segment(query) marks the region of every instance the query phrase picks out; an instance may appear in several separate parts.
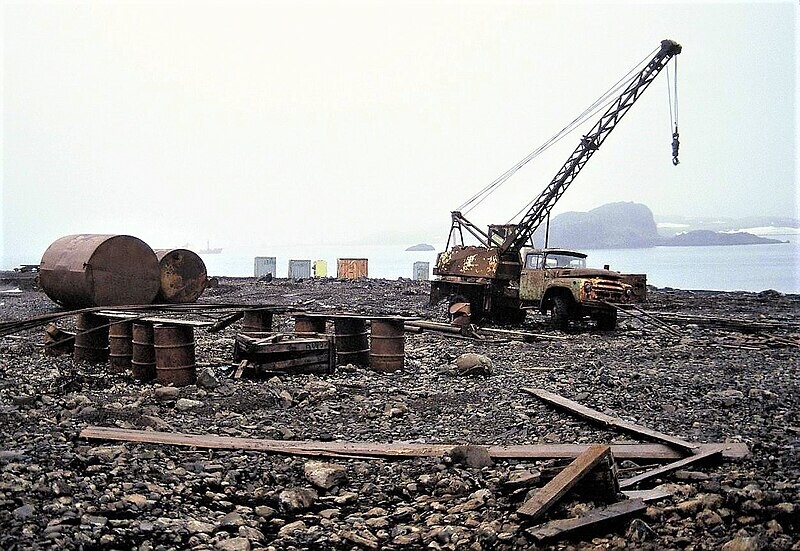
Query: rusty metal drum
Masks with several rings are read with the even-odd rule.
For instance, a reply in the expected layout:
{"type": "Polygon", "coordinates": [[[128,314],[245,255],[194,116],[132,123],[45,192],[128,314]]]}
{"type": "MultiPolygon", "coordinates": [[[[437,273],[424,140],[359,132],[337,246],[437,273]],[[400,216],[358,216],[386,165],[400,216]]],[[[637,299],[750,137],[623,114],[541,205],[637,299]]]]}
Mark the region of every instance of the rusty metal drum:
{"type": "Polygon", "coordinates": [[[154,329],[152,323],[138,322],[134,322],[132,328],[132,349],[131,368],[132,376],[136,379],[143,382],[148,382],[154,379],[156,375],[156,366],[154,340],[154,329]]]}
{"type": "Polygon", "coordinates": [[[131,367],[132,355],[132,321],[114,322],[109,328],[109,361],[112,372],[122,373],[126,371],[131,367]]]}
{"type": "Polygon", "coordinates": [[[204,263],[200,256],[188,249],[157,249],[155,253],[159,261],[160,273],[160,286],[157,298],[159,302],[176,303],[192,303],[198,299],[207,286],[207,271],[204,263]]]}
{"type": "Polygon", "coordinates": [[[265,309],[253,309],[251,310],[245,310],[242,322],[242,333],[252,336],[257,337],[263,334],[271,332],[273,321],[273,311],[265,309]]]}
{"type": "Polygon", "coordinates": [[[40,286],[52,300],[68,308],[79,308],[97,306],[148,304],[152,303],[160,287],[160,271],[157,257],[148,245],[136,237],[125,235],[80,234],[62,237],[51,244],[41,259],[39,275],[40,286]]]}
{"type": "Polygon", "coordinates": [[[165,385],[184,386],[194,384],[196,380],[195,351],[194,333],[192,326],[168,325],[155,325],[154,330],[154,340],[156,367],[156,380],[160,383],[165,385]]]}
{"type": "Polygon", "coordinates": [[[295,315],[294,318],[295,322],[294,329],[295,333],[326,333],[326,318],[315,316],[295,315]]]}
{"type": "Polygon", "coordinates": [[[108,358],[109,350],[108,346],[109,342],[109,330],[106,319],[95,314],[89,313],[83,313],[77,315],[76,324],[76,331],[73,355],[74,360],[79,361],[85,361],[91,363],[105,363],[108,358]]]}
{"type": "Polygon", "coordinates": [[[341,365],[344,364],[352,364],[364,366],[369,366],[369,340],[366,328],[366,321],[364,318],[352,317],[334,317],[334,337],[337,355],[337,363],[341,365]]]}
{"type": "Polygon", "coordinates": [[[402,319],[372,319],[371,324],[369,364],[372,370],[384,372],[392,372],[402,369],[404,365],[404,346],[405,342],[404,331],[404,323],[402,319]]]}

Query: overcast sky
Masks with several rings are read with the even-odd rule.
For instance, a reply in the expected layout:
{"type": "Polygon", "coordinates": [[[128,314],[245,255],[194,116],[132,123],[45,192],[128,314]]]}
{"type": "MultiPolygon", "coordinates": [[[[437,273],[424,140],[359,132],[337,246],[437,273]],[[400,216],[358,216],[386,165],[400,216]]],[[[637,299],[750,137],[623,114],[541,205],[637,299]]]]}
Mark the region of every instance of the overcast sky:
{"type": "MultiPolygon", "coordinates": [[[[121,233],[139,236],[155,247],[198,245],[236,246],[368,240],[434,241],[447,235],[451,211],[563,127],[666,37],[684,45],[677,63],[682,164],[672,167],[666,73],[661,74],[589,163],[554,211],[587,210],[611,201],[642,201],[656,213],[698,216],[798,216],[797,2],[654,3],[436,2],[11,2],[3,2],[2,251],[5,263],[38,260],[51,241],[70,233],[121,233]]],[[[573,134],[515,176],[497,195],[470,214],[478,224],[505,222],[545,187],[579,140],[573,134]]]]}

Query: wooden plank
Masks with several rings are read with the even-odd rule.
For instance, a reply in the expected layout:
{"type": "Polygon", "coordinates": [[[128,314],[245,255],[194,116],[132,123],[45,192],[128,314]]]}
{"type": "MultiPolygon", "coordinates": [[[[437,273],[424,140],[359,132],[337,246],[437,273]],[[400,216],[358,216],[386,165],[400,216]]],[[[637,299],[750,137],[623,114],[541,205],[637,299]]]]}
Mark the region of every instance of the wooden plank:
{"type": "MultiPolygon", "coordinates": [[[[297,453],[290,450],[301,450],[321,454],[356,455],[378,457],[439,457],[453,448],[456,444],[390,443],[293,441],[228,437],[147,431],[89,426],[82,431],[80,436],[84,438],[190,446],[219,449],[263,451],[277,453],[297,453]]],[[[567,444],[549,444],[543,445],[492,446],[487,448],[491,457],[498,459],[533,459],[574,458],[587,450],[591,445],[567,444]]],[[[666,446],[657,444],[620,444],[611,446],[614,457],[635,460],[665,460],[681,458],[678,453],[666,446]]],[[[739,444],[725,444],[734,458],[745,457],[747,450],[746,446],[739,444]]]]}
{"type": "Polygon", "coordinates": [[[522,388],[524,392],[531,394],[549,403],[565,409],[580,416],[607,426],[611,426],[630,433],[677,447],[692,454],[699,448],[699,444],[689,442],[677,437],[653,430],[643,426],[614,417],[608,415],[546,390],[535,388],[522,388]]]}
{"type": "Polygon", "coordinates": [[[305,367],[306,368],[317,366],[319,367],[319,372],[327,372],[329,369],[329,353],[325,353],[287,360],[271,361],[267,359],[262,359],[256,358],[251,361],[259,366],[259,370],[274,371],[282,371],[305,367]]]}
{"type": "Polygon", "coordinates": [[[585,514],[575,518],[554,520],[531,528],[527,532],[539,541],[560,537],[570,532],[590,529],[617,519],[629,516],[645,510],[647,506],[642,499],[631,499],[618,502],[611,505],[590,510],[585,514]]]}
{"type": "Polygon", "coordinates": [[[658,489],[651,489],[647,490],[629,490],[621,492],[629,499],[640,499],[647,503],[658,501],[673,496],[672,492],[658,489]]]}
{"type": "Polygon", "coordinates": [[[330,349],[330,342],[326,340],[306,340],[304,341],[290,341],[271,343],[262,343],[256,342],[244,343],[240,343],[243,351],[249,354],[256,355],[265,355],[287,353],[298,352],[298,353],[330,349]]]}
{"type": "Polygon", "coordinates": [[[96,315],[111,319],[133,319],[150,323],[158,323],[183,326],[200,327],[206,327],[214,325],[215,322],[188,320],[173,318],[166,318],[149,316],[143,317],[141,313],[127,312],[120,312],[98,311],[96,315]]]}
{"type": "Polygon", "coordinates": [[[521,505],[517,510],[517,514],[535,519],[543,515],[577,483],[603,460],[611,457],[611,447],[606,445],[592,446],[586,451],[580,455],[549,482],[535,493],[533,497],[521,505]]]}
{"type": "Polygon", "coordinates": [[[715,458],[721,458],[722,452],[722,447],[718,446],[710,446],[699,453],[669,464],[656,468],[636,476],[626,479],[620,481],[620,489],[624,489],[632,487],[639,483],[674,471],[696,463],[715,458]]]}

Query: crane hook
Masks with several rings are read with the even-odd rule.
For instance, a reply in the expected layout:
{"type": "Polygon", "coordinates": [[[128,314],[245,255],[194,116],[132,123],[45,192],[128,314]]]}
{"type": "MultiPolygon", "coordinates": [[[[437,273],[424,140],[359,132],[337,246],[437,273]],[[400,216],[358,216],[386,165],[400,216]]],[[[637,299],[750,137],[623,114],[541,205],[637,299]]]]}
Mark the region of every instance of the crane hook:
{"type": "Polygon", "coordinates": [[[675,167],[679,164],[678,154],[679,148],[679,135],[677,126],[676,126],[672,136],[673,137],[672,146],[672,156],[673,154],[672,162],[675,167]]]}

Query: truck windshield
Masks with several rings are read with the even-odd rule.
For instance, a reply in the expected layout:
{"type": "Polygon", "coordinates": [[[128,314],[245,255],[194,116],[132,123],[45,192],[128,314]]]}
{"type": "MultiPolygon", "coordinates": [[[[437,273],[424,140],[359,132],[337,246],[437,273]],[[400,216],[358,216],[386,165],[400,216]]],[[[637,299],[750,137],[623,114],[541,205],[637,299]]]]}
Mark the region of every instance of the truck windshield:
{"type": "Polygon", "coordinates": [[[562,254],[549,254],[545,256],[545,268],[586,268],[586,260],[583,258],[562,254]]]}
{"type": "Polygon", "coordinates": [[[566,254],[561,254],[551,253],[546,255],[539,253],[529,253],[526,257],[525,267],[531,269],[554,268],[586,268],[586,263],[585,258],[578,257],[566,254]]]}

